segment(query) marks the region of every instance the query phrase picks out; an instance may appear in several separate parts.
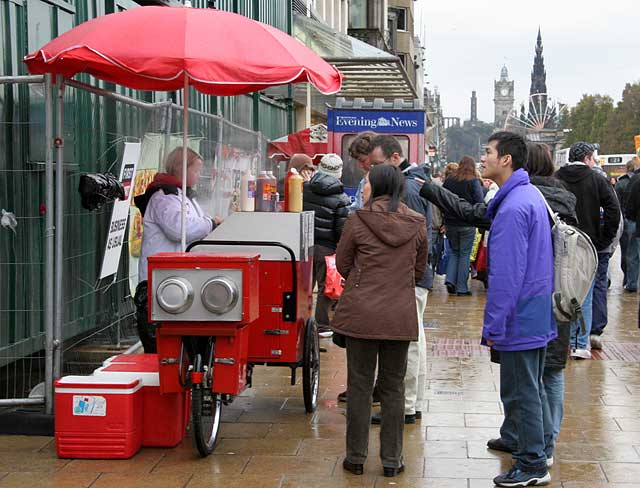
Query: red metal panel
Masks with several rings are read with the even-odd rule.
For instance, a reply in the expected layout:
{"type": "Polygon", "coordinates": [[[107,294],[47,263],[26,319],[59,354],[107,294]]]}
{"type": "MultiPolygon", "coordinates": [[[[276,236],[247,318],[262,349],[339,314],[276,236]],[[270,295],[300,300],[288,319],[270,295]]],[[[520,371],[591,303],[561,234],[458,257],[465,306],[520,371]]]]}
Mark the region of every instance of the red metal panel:
{"type": "Polygon", "coordinates": [[[237,329],[237,334],[233,337],[219,337],[216,339],[215,352],[215,363],[213,369],[213,386],[212,391],[219,393],[225,393],[233,395],[239,395],[246,387],[246,381],[248,350],[249,326],[237,329]]]}

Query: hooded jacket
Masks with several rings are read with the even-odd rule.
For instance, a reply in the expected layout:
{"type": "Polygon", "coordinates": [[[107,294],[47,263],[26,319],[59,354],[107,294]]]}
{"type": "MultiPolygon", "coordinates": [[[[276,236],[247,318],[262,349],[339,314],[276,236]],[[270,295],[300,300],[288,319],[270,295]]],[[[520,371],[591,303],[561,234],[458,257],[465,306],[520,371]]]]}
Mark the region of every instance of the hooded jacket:
{"type": "Polygon", "coordinates": [[[342,182],[333,176],[320,172],[316,172],[309,182],[304,183],[303,194],[303,211],[314,211],[314,241],[316,245],[320,245],[335,250],[342,233],[343,228],[349,213],[350,199],[344,192],[344,188],[342,182]]]}
{"type": "Polygon", "coordinates": [[[554,274],[552,236],[547,208],[538,191],[531,185],[527,172],[518,168],[499,190],[487,208],[487,217],[492,221],[488,245],[488,262],[489,280],[482,335],[484,344],[488,339],[494,342],[493,348],[499,351],[513,351],[528,350],[544,347],[557,336],[556,323],[553,315],[552,302],[554,274]]]}
{"type": "MultiPolygon", "coordinates": [[[[490,229],[491,222],[486,215],[488,204],[482,204],[472,205],[451,192],[443,189],[434,184],[426,183],[421,190],[421,195],[435,205],[444,209],[469,225],[473,225],[483,229],[490,229]]],[[[538,188],[545,198],[553,211],[557,213],[563,221],[575,226],[577,220],[575,211],[576,197],[564,187],[562,182],[553,177],[532,176],[529,181],[538,188]]],[[[545,367],[563,369],[567,363],[570,338],[570,328],[568,323],[558,324],[558,337],[548,343],[545,363],[545,367]]]]}
{"type": "MultiPolygon", "coordinates": [[[[420,195],[420,189],[422,185],[416,178],[425,181],[429,179],[424,165],[416,166],[406,166],[403,170],[405,177],[405,193],[403,199],[404,203],[412,210],[424,216],[426,224],[426,234],[429,238],[431,234],[433,219],[431,204],[420,195]]],[[[434,277],[432,269],[427,264],[425,273],[417,284],[418,287],[432,290],[434,277]]]]}
{"type": "Polygon", "coordinates": [[[418,320],[415,302],[415,287],[425,270],[428,254],[425,219],[401,202],[396,212],[388,212],[390,197],[375,198],[372,207],[356,211],[350,215],[337,249],[336,258],[337,268],[346,281],[331,328],[342,335],[363,339],[416,341],[418,337],[418,320]]]}
{"type": "Polygon", "coordinates": [[[611,244],[616,236],[620,220],[620,207],[615,192],[607,180],[598,173],[585,164],[578,163],[564,166],[556,173],[556,177],[564,182],[568,190],[577,197],[576,212],[578,220],[577,227],[586,233],[590,238],[598,251],[603,251],[611,244]],[[600,213],[601,207],[604,212],[602,219],[600,213]]]}
{"type": "MultiPolygon", "coordinates": [[[[181,225],[182,197],[181,182],[168,174],[158,173],[148,187],[145,193],[136,197],[134,201],[143,215],[143,233],[139,266],[139,280],[143,281],[148,279],[148,267],[147,258],[151,255],[161,252],[181,252],[181,225]]],[[[194,198],[187,196],[186,203],[186,238],[187,244],[203,238],[209,235],[215,227],[213,220],[206,216],[194,198]]]]}

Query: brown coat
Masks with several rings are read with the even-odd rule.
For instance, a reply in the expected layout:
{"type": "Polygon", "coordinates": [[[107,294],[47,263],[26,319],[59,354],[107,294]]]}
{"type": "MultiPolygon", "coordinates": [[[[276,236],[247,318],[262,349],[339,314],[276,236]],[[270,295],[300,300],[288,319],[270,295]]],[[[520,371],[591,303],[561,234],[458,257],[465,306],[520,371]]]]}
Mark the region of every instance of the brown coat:
{"type": "Polygon", "coordinates": [[[422,276],[426,268],[428,249],[425,220],[423,216],[400,203],[397,213],[388,211],[389,197],[380,197],[373,202],[373,210],[365,208],[350,215],[337,248],[336,265],[346,282],[332,325],[333,330],[346,336],[365,339],[417,341],[418,337],[418,322],[415,298],[415,285],[422,276]]]}

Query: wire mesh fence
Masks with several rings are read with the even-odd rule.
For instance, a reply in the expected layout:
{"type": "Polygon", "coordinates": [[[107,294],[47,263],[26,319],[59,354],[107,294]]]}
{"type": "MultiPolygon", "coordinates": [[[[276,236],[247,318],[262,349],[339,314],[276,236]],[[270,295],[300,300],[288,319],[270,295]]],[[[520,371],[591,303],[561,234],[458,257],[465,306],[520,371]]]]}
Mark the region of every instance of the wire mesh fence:
{"type": "MultiPolygon", "coordinates": [[[[150,103],[118,96],[74,82],[65,87],[62,109],[64,122],[61,130],[64,147],[64,167],[53,176],[64,181],[62,227],[62,255],[60,299],[62,315],[60,345],[62,374],[90,374],[104,359],[136,342],[135,313],[132,297],[136,285],[142,233],[142,219],[137,209],[132,205],[117,274],[99,279],[114,201],[107,201],[97,210],[83,209],[78,191],[79,178],[86,173],[110,173],[119,175],[126,143],[140,143],[140,156],[131,198],[143,192],[156,173],[164,171],[164,159],[171,150],[182,145],[182,108],[168,101],[150,103]]],[[[43,84],[26,86],[6,82],[0,85],[0,192],[0,208],[9,213],[0,229],[0,400],[26,398],[44,380],[47,363],[45,352],[45,265],[46,213],[56,210],[45,205],[48,188],[45,180],[46,130],[47,119],[43,84]],[[16,225],[3,225],[15,216],[16,225]]],[[[266,140],[261,134],[240,127],[212,114],[190,111],[188,145],[202,156],[204,163],[203,173],[197,188],[197,199],[206,213],[224,217],[238,208],[240,181],[243,171],[258,172],[267,168],[266,140]]]]}

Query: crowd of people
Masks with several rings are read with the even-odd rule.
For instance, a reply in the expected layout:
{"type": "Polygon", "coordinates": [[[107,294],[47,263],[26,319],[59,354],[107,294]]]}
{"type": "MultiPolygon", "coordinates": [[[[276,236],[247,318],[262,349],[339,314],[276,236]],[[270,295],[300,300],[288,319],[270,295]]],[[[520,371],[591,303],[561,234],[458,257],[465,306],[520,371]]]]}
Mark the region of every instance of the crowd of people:
{"type": "MultiPolygon", "coordinates": [[[[347,449],[343,469],[361,475],[367,457],[369,424],[381,424],[381,457],[385,476],[394,476],[404,469],[402,454],[402,423],[413,423],[423,415],[426,375],[426,346],[422,320],[443,240],[448,241],[449,255],[443,272],[448,293],[463,297],[471,294],[469,287],[472,251],[480,235],[488,256],[486,304],[481,342],[491,348],[491,360],[500,364],[500,395],[506,412],[499,438],[487,441],[488,448],[513,453],[514,467],[494,480],[498,486],[546,485],[564,410],[564,369],[569,358],[591,359],[591,349],[602,348],[602,335],[607,322],[606,294],[609,260],[619,238],[624,257],[625,290],[636,291],[640,266],[635,224],[640,205],[640,169],[638,160],[614,186],[600,173],[595,157],[595,146],[581,141],[571,146],[570,163],[556,172],[549,147],[542,143],[529,143],[515,133],[499,132],[491,136],[479,172],[473,159],[468,156],[446,166],[443,175],[430,175],[427,166],[409,163],[395,137],[363,132],[351,143],[350,155],[365,173],[344,224],[345,210],[335,206],[333,224],[337,267],[346,282],[332,321],[321,307],[315,318],[324,331],[328,326],[346,347],[348,371],[347,389],[338,399],[347,402],[347,449]],[[554,291],[554,254],[548,206],[565,222],[587,234],[597,250],[598,266],[594,281],[582,307],[584,330],[577,320],[562,322],[554,317],[552,300],[554,291]],[[381,414],[371,416],[371,405],[381,403],[381,414]],[[625,215],[623,231],[621,208],[625,215]]],[[[324,218],[316,221],[316,236],[320,235],[324,218]]]]}

